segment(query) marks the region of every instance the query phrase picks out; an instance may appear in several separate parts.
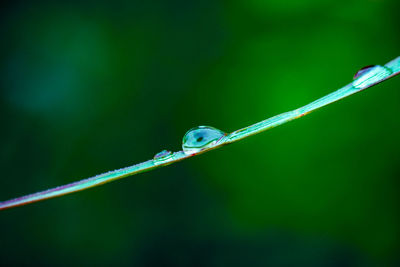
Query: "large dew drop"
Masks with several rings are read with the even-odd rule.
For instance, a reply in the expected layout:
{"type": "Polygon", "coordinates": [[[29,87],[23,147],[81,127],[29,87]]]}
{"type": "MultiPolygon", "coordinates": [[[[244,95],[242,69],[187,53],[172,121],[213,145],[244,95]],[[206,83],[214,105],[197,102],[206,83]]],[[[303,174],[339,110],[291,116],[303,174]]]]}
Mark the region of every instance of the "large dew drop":
{"type": "Polygon", "coordinates": [[[189,130],[185,135],[183,139],[182,147],[185,154],[192,154],[197,153],[205,149],[209,148],[213,146],[227,134],[215,128],[208,126],[199,126],[189,130]]]}

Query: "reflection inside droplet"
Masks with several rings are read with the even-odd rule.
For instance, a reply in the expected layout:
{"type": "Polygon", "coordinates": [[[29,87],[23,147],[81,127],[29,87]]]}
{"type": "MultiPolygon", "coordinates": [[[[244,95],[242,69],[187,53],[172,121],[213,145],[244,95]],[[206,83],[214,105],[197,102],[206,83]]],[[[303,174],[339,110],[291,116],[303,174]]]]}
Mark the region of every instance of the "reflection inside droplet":
{"type": "Polygon", "coordinates": [[[203,150],[211,147],[217,144],[226,134],[222,131],[213,127],[207,126],[199,126],[194,128],[193,128],[187,132],[183,138],[182,148],[185,154],[192,154],[197,153],[203,150]]]}

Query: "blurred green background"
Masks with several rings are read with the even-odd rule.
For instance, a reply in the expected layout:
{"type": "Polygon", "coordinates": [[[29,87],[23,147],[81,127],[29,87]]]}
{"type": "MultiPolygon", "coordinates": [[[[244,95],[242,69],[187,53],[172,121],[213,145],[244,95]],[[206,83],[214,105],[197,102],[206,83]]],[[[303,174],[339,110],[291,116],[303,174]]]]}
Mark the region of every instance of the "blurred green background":
{"type": "MultiPolygon", "coordinates": [[[[152,0],[144,1],[11,1],[2,4],[0,20],[0,117],[2,127],[0,133],[0,201],[71,182],[103,172],[147,160],[162,149],[179,150],[184,132],[197,125],[210,125],[229,132],[308,103],[350,82],[354,73],[365,65],[385,63],[398,56],[400,39],[399,2],[395,0],[301,1],[261,0],[215,1],[152,0]]],[[[34,265],[211,266],[397,266],[400,262],[399,140],[400,78],[396,77],[366,91],[329,106],[306,117],[199,157],[83,192],[0,212],[0,265],[34,265]]]]}

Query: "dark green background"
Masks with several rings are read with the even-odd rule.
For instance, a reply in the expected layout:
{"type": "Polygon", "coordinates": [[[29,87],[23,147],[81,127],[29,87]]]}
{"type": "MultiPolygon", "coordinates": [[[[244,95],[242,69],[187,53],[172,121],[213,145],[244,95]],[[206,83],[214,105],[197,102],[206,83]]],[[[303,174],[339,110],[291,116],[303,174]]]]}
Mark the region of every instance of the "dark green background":
{"type": "MultiPolygon", "coordinates": [[[[0,117],[1,121],[0,180],[0,201],[45,189],[146,160],[162,149],[180,150],[182,135],[196,125],[210,125],[229,132],[303,105],[350,82],[354,73],[364,65],[383,64],[400,55],[399,5],[397,0],[343,1],[306,0],[301,1],[263,0],[217,1],[154,0],[150,1],[48,1],[11,1],[2,4],[0,20],[0,117]]],[[[0,265],[85,265],[192,266],[397,266],[400,258],[399,142],[400,77],[391,80],[334,104],[296,121],[215,151],[171,166],[71,195],[0,212],[0,265]]]]}

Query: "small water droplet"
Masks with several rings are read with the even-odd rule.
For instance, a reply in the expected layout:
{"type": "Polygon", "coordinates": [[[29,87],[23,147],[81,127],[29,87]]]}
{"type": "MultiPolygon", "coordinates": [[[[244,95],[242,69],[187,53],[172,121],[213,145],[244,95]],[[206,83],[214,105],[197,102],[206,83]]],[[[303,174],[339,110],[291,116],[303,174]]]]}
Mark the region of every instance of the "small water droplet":
{"type": "Polygon", "coordinates": [[[182,147],[185,154],[192,154],[197,153],[203,150],[211,147],[218,143],[218,141],[227,134],[222,131],[213,127],[207,126],[199,126],[189,130],[185,135],[183,139],[182,147]]]}
{"type": "Polygon", "coordinates": [[[355,88],[360,89],[364,89],[380,82],[384,80],[389,76],[392,74],[392,70],[384,66],[377,65],[373,65],[371,66],[367,66],[361,69],[355,74],[353,83],[352,84],[355,88]]]}
{"type": "Polygon", "coordinates": [[[167,150],[162,150],[161,152],[157,153],[154,157],[154,161],[156,161],[158,163],[164,162],[172,158],[173,155],[171,151],[167,150]]]}
{"type": "Polygon", "coordinates": [[[353,78],[354,80],[358,78],[363,75],[369,71],[374,67],[376,66],[374,65],[370,65],[366,66],[362,68],[358,71],[357,72],[354,76],[353,78]]]}

